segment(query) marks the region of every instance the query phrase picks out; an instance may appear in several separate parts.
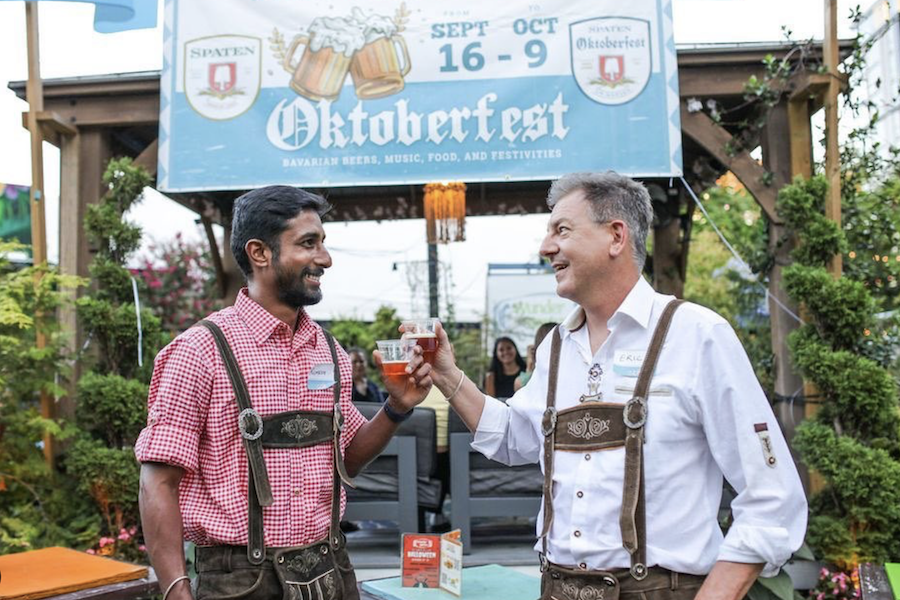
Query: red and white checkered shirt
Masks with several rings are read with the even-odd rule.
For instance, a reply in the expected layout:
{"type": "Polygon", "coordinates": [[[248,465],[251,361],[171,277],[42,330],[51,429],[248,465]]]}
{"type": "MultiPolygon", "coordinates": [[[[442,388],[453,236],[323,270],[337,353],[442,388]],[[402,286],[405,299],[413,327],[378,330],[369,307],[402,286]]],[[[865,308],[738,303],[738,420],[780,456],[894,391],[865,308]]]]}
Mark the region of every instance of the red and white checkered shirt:
{"type": "MultiPolygon", "coordinates": [[[[185,469],[179,492],[185,539],[200,545],[246,545],[248,541],[248,461],[238,429],[238,408],[227,373],[211,333],[203,327],[194,327],[181,334],[157,355],[149,391],[147,427],[141,432],[134,451],[140,462],[160,462],[185,469]]],[[[313,366],[333,362],[322,328],[302,310],[296,332],[249,297],[245,288],[240,292],[234,305],[207,317],[223,330],[244,376],[254,409],[262,416],[293,410],[333,411],[333,389],[309,390],[307,380],[313,366]]],[[[263,450],[275,504],[263,509],[266,546],[283,547],[304,544],[326,538],[330,524],[333,466],[332,444],[325,443],[303,448],[263,450]]],[[[351,403],[351,367],[347,353],[338,345],[338,357],[341,387],[341,409],[346,420],[340,441],[342,453],[366,420],[351,403]]],[[[347,501],[342,489],[341,513],[347,501]]]]}

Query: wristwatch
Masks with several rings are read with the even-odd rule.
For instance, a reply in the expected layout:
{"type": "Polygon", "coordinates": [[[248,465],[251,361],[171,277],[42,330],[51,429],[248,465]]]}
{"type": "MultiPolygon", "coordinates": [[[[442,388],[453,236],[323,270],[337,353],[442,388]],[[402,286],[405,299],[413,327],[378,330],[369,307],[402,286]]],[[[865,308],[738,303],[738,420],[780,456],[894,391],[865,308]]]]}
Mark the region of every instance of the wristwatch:
{"type": "Polygon", "coordinates": [[[390,395],[381,406],[386,416],[393,422],[398,424],[404,422],[412,416],[414,409],[410,409],[407,413],[400,413],[394,410],[390,405],[390,395]]]}

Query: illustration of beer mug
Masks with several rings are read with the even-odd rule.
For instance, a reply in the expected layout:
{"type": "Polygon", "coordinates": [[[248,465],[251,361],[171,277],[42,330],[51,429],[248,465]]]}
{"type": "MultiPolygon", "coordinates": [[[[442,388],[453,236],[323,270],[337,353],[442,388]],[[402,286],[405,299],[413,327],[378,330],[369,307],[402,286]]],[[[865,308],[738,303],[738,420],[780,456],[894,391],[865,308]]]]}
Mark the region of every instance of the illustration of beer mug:
{"type": "Polygon", "coordinates": [[[312,100],[333,100],[338,97],[343,86],[350,64],[350,58],[343,53],[327,45],[323,45],[317,50],[313,50],[310,46],[310,37],[306,35],[296,35],[292,41],[283,59],[283,68],[292,75],[290,86],[295,92],[312,100]],[[293,59],[299,47],[303,47],[303,52],[298,62],[294,64],[293,59]]]}
{"type": "Polygon", "coordinates": [[[372,99],[387,96],[401,91],[404,87],[404,78],[410,70],[410,61],[405,39],[401,35],[382,36],[367,44],[353,56],[350,66],[350,72],[354,85],[356,94],[359,99],[372,99]]]}

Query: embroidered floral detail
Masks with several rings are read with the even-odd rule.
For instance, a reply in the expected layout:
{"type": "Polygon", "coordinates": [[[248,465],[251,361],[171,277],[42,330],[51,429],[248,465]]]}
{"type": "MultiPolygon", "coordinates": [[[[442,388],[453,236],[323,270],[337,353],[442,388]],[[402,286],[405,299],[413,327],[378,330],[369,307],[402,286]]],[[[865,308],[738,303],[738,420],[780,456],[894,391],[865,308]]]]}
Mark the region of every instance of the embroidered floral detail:
{"type": "Polygon", "coordinates": [[[316,422],[307,418],[297,416],[282,424],[282,433],[285,433],[289,436],[300,440],[308,436],[313,432],[318,430],[316,422]]]}
{"type": "Polygon", "coordinates": [[[316,567],[321,560],[321,556],[313,550],[308,550],[291,558],[286,567],[288,570],[297,572],[304,576],[308,576],[311,571],[316,567]]]}
{"type": "Polygon", "coordinates": [[[588,585],[580,589],[573,583],[565,582],[562,585],[562,591],[565,597],[571,600],[603,600],[605,591],[605,588],[598,588],[588,585]]]}
{"type": "Polygon", "coordinates": [[[326,589],[326,593],[328,598],[335,598],[335,584],[333,574],[329,572],[323,579],[324,584],[326,589]]]}
{"type": "Polygon", "coordinates": [[[603,420],[593,417],[587,412],[583,417],[573,422],[567,424],[567,429],[569,434],[575,437],[587,440],[599,437],[610,430],[610,420],[603,420]]]}

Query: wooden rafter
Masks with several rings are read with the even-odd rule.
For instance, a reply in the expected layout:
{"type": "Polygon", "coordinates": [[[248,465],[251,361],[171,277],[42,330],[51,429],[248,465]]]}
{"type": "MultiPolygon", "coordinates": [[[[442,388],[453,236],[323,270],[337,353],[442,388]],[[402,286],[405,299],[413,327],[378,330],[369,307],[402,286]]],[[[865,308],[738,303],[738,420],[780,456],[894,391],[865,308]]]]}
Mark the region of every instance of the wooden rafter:
{"type": "Polygon", "coordinates": [[[732,139],[731,134],[701,111],[690,112],[683,103],[681,111],[681,120],[683,133],[691,138],[734,174],[756,200],[771,221],[775,223],[781,223],[775,211],[776,191],[772,186],[765,184],[768,178],[766,170],[746,151],[740,151],[731,156],[727,149],[732,139]]]}

